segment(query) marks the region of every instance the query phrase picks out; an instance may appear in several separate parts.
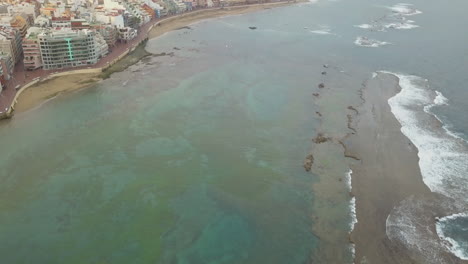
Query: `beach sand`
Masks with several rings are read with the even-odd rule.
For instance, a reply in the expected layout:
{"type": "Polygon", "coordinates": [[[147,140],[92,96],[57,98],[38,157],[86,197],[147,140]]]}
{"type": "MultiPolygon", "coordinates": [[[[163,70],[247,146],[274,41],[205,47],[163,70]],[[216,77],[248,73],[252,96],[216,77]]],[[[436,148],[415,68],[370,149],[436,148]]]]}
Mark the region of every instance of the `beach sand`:
{"type": "MultiPolygon", "coordinates": [[[[374,78],[369,80],[362,90],[362,96],[364,103],[357,109],[358,113],[354,118],[353,125],[357,132],[345,141],[347,153],[361,159],[352,166],[352,192],[356,199],[356,211],[358,220],[350,239],[355,243],[356,253],[355,263],[415,263],[416,257],[397,241],[390,241],[386,233],[386,222],[393,209],[398,206],[400,202],[410,197],[416,197],[420,200],[430,200],[434,195],[423,182],[419,166],[418,150],[400,130],[401,126],[391,111],[388,100],[400,91],[397,77],[387,74],[379,74],[374,78]]],[[[426,222],[418,223],[434,230],[433,217],[428,216],[426,222]]],[[[455,263],[453,258],[449,257],[451,263],[455,263]]]]}
{"type": "Polygon", "coordinates": [[[15,111],[19,112],[23,112],[31,109],[35,107],[41,103],[58,95],[61,93],[73,91],[91,86],[101,79],[98,76],[98,74],[73,74],[71,75],[57,77],[45,80],[23,91],[19,97],[18,102],[15,106],[15,111]]]}
{"type": "Polygon", "coordinates": [[[246,6],[232,7],[228,7],[221,9],[212,9],[189,13],[180,16],[169,18],[154,26],[149,34],[149,38],[153,38],[158,37],[167,32],[178,29],[191,24],[198,21],[213,18],[225,16],[230,15],[237,15],[269,9],[273,7],[278,7],[292,4],[297,2],[280,2],[278,3],[273,3],[257,4],[246,6]]]}
{"type": "MultiPolygon", "coordinates": [[[[73,74],[54,78],[37,84],[30,87],[21,93],[17,100],[15,107],[15,112],[23,112],[31,109],[39,105],[43,102],[62,93],[69,92],[89,87],[96,82],[102,79],[104,75],[90,74],[73,74]]],[[[237,15],[252,12],[293,4],[297,2],[281,2],[277,3],[254,4],[246,6],[228,7],[221,9],[210,9],[191,12],[161,20],[159,24],[155,25],[152,30],[148,33],[148,38],[155,38],[160,36],[165,33],[175,30],[201,20],[229,15],[237,15]]],[[[124,59],[130,55],[129,53],[123,60],[116,63],[114,68],[127,68],[139,60],[129,63],[124,59]]]]}

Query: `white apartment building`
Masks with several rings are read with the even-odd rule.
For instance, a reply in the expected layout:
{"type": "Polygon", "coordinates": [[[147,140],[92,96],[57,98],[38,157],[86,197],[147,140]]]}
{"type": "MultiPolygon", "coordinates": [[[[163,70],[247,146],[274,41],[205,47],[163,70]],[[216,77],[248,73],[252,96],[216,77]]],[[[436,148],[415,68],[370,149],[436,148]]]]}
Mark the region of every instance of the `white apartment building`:
{"type": "Polygon", "coordinates": [[[73,30],[66,28],[59,30],[47,30],[38,35],[40,46],[42,60],[44,69],[59,69],[71,67],[75,67],[94,64],[98,62],[99,58],[108,52],[104,50],[107,45],[101,36],[100,40],[95,31],[86,29],[80,30],[73,30]]]}

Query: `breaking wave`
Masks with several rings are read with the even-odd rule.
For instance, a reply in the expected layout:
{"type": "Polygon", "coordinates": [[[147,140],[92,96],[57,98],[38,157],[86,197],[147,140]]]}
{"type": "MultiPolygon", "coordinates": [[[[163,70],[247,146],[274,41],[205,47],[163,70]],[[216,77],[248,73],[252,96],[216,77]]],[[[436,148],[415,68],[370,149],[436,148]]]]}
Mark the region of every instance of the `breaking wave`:
{"type": "Polygon", "coordinates": [[[468,213],[460,213],[441,218],[437,223],[436,228],[438,236],[446,242],[445,245],[454,255],[463,260],[468,260],[468,213]]]}
{"type": "Polygon", "coordinates": [[[390,109],[402,126],[401,130],[415,145],[418,149],[419,163],[424,182],[433,191],[468,204],[468,197],[466,193],[468,190],[468,179],[465,173],[468,172],[468,147],[466,143],[449,135],[442,129],[438,129],[442,124],[429,110],[434,106],[448,103],[448,100],[439,92],[434,92],[428,88],[428,80],[415,76],[394,74],[400,81],[401,92],[389,99],[390,109]]]}
{"type": "Polygon", "coordinates": [[[430,90],[428,80],[417,76],[397,74],[388,72],[384,72],[398,77],[401,90],[398,94],[388,100],[392,112],[401,125],[401,131],[418,148],[419,165],[424,182],[432,192],[442,194],[432,201],[421,200],[414,198],[404,200],[399,206],[395,207],[391,214],[387,219],[387,234],[391,240],[398,240],[403,243],[409,248],[419,251],[425,259],[426,263],[443,263],[439,252],[450,249],[453,254],[460,258],[460,248],[450,241],[451,246],[447,246],[447,242],[443,244],[439,237],[449,240],[441,232],[441,224],[437,233],[427,227],[434,224],[433,216],[429,212],[439,212],[444,215],[468,211],[468,150],[467,142],[451,135],[444,126],[443,122],[430,111],[435,106],[441,106],[449,104],[449,100],[439,91],[430,90]]]}
{"type": "Polygon", "coordinates": [[[354,43],[355,43],[355,45],[363,47],[368,47],[375,48],[391,44],[392,43],[377,40],[373,39],[369,39],[366,37],[357,37],[357,38],[354,43]]]}
{"type": "Polygon", "coordinates": [[[334,33],[331,33],[329,29],[323,29],[321,30],[311,30],[310,32],[315,34],[326,35],[330,35],[334,33]]]}
{"type": "Polygon", "coordinates": [[[389,9],[393,12],[400,15],[406,16],[410,16],[417,15],[422,13],[421,11],[415,8],[414,8],[412,4],[404,3],[400,3],[390,7],[386,7],[389,9]]]}
{"type": "Polygon", "coordinates": [[[415,24],[414,25],[415,21],[407,19],[407,16],[412,15],[416,15],[422,13],[422,12],[414,8],[409,4],[399,4],[392,7],[386,7],[392,10],[392,14],[385,15],[379,18],[374,20],[369,24],[365,23],[366,24],[355,25],[355,27],[372,31],[384,32],[388,30],[407,30],[412,29],[420,27],[415,24]]]}
{"type": "MultiPolygon", "coordinates": [[[[356,200],[354,196],[353,196],[350,201],[350,214],[351,218],[350,225],[350,233],[352,233],[358,220],[356,214],[356,200]]],[[[352,170],[350,169],[346,174],[347,185],[348,187],[349,192],[352,192],[352,170]]],[[[355,253],[355,247],[354,243],[351,243],[350,248],[352,255],[353,259],[353,263],[354,263],[355,253]]]]}

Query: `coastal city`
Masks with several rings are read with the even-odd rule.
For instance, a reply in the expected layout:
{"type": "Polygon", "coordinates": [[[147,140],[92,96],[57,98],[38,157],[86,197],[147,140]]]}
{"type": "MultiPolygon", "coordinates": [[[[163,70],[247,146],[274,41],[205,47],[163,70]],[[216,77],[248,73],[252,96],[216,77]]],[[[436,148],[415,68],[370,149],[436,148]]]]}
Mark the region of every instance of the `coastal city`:
{"type": "Polygon", "coordinates": [[[460,25],[468,25],[468,0],[437,1],[413,0],[0,0],[0,260],[0,264],[409,264],[468,264],[468,46],[468,36],[460,25]]]}
{"type": "Polygon", "coordinates": [[[28,0],[24,1],[8,1],[0,3],[0,118],[11,117],[17,95],[21,89],[61,72],[66,72],[72,70],[96,68],[103,69],[120,59],[147,38],[147,34],[154,25],[166,18],[197,10],[247,4],[252,2],[230,0],[79,0],[28,0]]]}

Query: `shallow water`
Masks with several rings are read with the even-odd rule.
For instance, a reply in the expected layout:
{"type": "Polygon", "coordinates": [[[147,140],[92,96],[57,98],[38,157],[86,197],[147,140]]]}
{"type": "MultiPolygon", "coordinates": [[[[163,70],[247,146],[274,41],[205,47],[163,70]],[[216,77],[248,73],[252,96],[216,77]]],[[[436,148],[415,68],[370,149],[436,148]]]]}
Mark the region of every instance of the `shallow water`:
{"type": "Polygon", "coordinates": [[[147,50],[154,54],[174,52],[173,56],[150,57],[89,89],[60,97],[31,112],[21,114],[0,126],[0,242],[0,263],[308,263],[340,263],[353,262],[348,236],[353,216],[347,180],[348,164],[339,145],[323,144],[313,147],[321,166],[310,173],[303,171],[302,162],[313,146],[311,140],[319,131],[337,139],[350,132],[347,127],[346,106],[359,104],[359,91],[362,82],[376,71],[383,70],[415,75],[429,79],[428,91],[440,91],[449,102],[430,109],[455,133],[466,140],[468,128],[464,118],[468,96],[463,72],[468,68],[464,38],[453,29],[455,21],[446,18],[454,16],[467,20],[461,13],[465,4],[461,0],[451,6],[434,2],[412,1],[422,13],[410,17],[418,28],[380,32],[356,27],[388,15],[397,2],[355,1],[324,1],[199,22],[188,29],[175,31],[147,43],[147,50]],[[374,48],[358,47],[354,42],[360,36],[393,44],[374,48]],[[318,83],[326,83],[326,90],[317,88],[318,83]]]}

